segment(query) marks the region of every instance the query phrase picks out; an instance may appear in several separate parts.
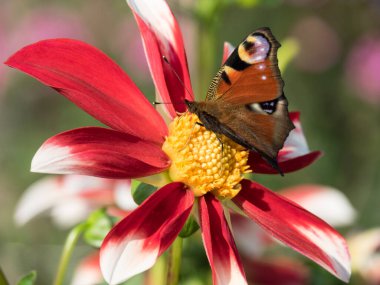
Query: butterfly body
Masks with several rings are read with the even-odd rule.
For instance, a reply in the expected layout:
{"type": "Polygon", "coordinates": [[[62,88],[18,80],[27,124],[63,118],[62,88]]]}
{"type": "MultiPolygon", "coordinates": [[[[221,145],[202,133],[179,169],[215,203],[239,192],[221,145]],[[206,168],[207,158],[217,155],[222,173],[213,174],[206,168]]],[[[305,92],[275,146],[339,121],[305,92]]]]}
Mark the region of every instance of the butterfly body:
{"type": "Polygon", "coordinates": [[[283,83],[277,63],[277,51],[279,44],[268,28],[262,28],[247,36],[245,40],[236,48],[216,75],[211,84],[206,97],[206,101],[196,102],[185,101],[189,111],[196,114],[205,128],[228,137],[237,143],[250,150],[258,152],[265,160],[282,174],[277,162],[278,151],[282,148],[285,140],[289,133],[294,127],[289,117],[287,108],[288,104],[283,92],[283,83]]]}

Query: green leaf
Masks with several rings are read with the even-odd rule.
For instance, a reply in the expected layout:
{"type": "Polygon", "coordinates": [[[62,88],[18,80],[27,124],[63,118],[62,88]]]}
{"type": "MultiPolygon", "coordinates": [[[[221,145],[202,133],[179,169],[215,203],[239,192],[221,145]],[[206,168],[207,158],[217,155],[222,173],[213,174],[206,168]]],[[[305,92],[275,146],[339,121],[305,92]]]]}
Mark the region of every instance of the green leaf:
{"type": "Polygon", "coordinates": [[[299,43],[296,39],[290,38],[286,38],[288,39],[283,40],[281,46],[281,47],[278,52],[278,57],[279,67],[282,73],[283,72],[284,72],[291,61],[296,57],[298,53],[300,48],[299,43]]]}
{"type": "Polygon", "coordinates": [[[35,282],[37,277],[37,273],[36,271],[32,271],[30,272],[24,276],[18,281],[17,285],[31,285],[35,284],[35,282]]]}
{"type": "Polygon", "coordinates": [[[153,193],[157,190],[157,187],[141,182],[136,186],[138,187],[132,187],[132,196],[135,202],[139,205],[153,193]]]}
{"type": "Polygon", "coordinates": [[[187,220],[180,233],[179,234],[180,237],[185,238],[189,237],[190,236],[194,233],[200,228],[198,224],[195,219],[191,216],[187,219],[187,220]]]}
{"type": "Polygon", "coordinates": [[[254,7],[258,5],[275,6],[281,3],[281,0],[236,0],[236,3],[242,7],[246,8],[250,8],[254,7]]]}
{"type": "Polygon", "coordinates": [[[87,228],[84,233],[83,237],[86,243],[99,249],[105,237],[111,229],[116,221],[114,221],[113,217],[110,217],[107,213],[105,209],[101,209],[96,211],[91,214],[87,221],[87,228]]]}

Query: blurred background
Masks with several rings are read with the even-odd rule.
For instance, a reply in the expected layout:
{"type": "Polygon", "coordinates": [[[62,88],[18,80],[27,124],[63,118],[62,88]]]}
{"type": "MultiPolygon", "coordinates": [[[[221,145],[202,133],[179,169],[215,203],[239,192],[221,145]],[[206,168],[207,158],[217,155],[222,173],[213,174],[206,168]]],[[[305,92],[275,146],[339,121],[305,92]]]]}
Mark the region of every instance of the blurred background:
{"type": "MultiPolygon", "coordinates": [[[[306,169],[280,177],[268,175],[253,176],[257,181],[274,190],[306,183],[329,185],[345,193],[359,214],[353,226],[338,229],[345,235],[380,226],[380,1],[376,0],[239,0],[219,1],[173,0],[169,3],[181,25],[193,82],[198,98],[204,97],[208,83],[220,67],[224,40],[237,45],[245,36],[259,27],[269,26],[280,42],[290,38],[296,40],[299,50],[284,72],[285,93],[290,103],[290,111],[300,110],[303,128],[311,150],[323,150],[324,156],[306,169]]],[[[31,159],[43,141],[60,132],[82,126],[92,126],[100,124],[57,93],[25,75],[0,65],[0,265],[13,285],[20,276],[35,268],[39,275],[37,284],[51,284],[64,240],[67,232],[54,226],[48,217],[42,217],[18,228],[14,222],[14,213],[17,202],[25,189],[43,175],[29,173],[31,159]]],[[[154,87],[146,64],[138,30],[131,13],[124,0],[84,0],[80,1],[38,0],[0,0],[0,59],[3,63],[6,58],[23,46],[47,38],[67,37],[83,40],[101,49],[122,66],[151,101],[154,97],[154,87]]],[[[306,284],[344,284],[322,270],[308,263],[314,275],[322,278],[313,278],[306,284]]],[[[80,244],[75,252],[70,271],[78,260],[91,250],[87,245],[80,244]]],[[[209,270],[206,260],[204,271],[209,270]]],[[[298,255],[299,260],[306,262],[298,255]]]]}

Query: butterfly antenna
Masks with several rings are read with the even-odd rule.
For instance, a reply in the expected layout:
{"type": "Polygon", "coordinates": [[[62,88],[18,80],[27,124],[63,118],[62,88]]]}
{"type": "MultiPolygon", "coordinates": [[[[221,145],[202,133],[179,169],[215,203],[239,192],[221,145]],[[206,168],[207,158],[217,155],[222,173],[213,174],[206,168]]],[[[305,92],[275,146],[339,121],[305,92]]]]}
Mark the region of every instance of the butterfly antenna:
{"type": "Polygon", "coordinates": [[[170,63],[166,56],[162,56],[163,59],[170,68],[173,73],[176,77],[182,86],[186,91],[191,98],[192,96],[191,92],[187,89],[187,88],[184,83],[181,79],[178,74],[170,63]]]}

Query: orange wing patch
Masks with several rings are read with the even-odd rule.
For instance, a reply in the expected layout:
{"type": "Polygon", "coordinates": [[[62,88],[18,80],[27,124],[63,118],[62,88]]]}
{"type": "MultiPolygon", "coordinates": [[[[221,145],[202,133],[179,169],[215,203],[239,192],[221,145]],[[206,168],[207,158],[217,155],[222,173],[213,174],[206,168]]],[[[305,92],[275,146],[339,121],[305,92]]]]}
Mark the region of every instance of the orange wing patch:
{"type": "Polygon", "coordinates": [[[208,91],[206,100],[217,100],[222,98],[226,101],[232,104],[248,104],[258,102],[263,102],[273,100],[282,95],[283,84],[277,64],[277,59],[276,55],[279,44],[268,29],[261,29],[249,35],[237,48],[236,48],[216,75],[208,91]]]}

